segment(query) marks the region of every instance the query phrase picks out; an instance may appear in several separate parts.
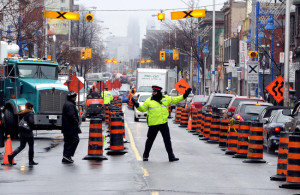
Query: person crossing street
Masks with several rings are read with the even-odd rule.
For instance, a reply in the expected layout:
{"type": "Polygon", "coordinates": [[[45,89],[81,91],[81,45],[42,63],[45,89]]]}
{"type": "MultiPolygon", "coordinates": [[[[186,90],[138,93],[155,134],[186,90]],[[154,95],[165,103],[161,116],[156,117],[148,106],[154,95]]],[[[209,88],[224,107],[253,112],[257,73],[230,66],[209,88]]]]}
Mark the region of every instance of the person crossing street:
{"type": "Polygon", "coordinates": [[[133,105],[141,112],[147,112],[147,122],[149,127],[147,135],[147,139],[145,145],[145,149],[143,155],[143,161],[148,161],[149,155],[151,149],[158,132],[160,131],[162,135],[165,146],[168,156],[170,162],[177,161],[180,159],[176,157],[173,152],[171,140],[168,123],[168,118],[169,114],[168,109],[169,105],[178,103],[178,102],[182,101],[188,97],[192,90],[191,88],[187,89],[183,95],[175,97],[170,97],[161,93],[162,88],[158,86],[152,86],[153,91],[151,96],[145,101],[143,105],[140,105],[133,97],[132,99],[133,105]]]}

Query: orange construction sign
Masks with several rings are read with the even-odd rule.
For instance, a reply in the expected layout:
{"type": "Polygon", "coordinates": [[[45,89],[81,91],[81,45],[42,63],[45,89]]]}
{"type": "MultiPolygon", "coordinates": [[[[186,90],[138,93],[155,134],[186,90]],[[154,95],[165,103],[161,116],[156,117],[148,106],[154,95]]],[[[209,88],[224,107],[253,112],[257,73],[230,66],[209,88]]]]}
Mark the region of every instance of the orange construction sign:
{"type": "Polygon", "coordinates": [[[187,89],[191,87],[190,86],[183,78],[180,80],[175,84],[175,88],[181,95],[184,94],[187,89]]]}
{"type": "Polygon", "coordinates": [[[282,76],[278,76],[273,82],[266,87],[266,89],[274,98],[278,103],[282,101],[284,98],[284,78],[282,76]]]}

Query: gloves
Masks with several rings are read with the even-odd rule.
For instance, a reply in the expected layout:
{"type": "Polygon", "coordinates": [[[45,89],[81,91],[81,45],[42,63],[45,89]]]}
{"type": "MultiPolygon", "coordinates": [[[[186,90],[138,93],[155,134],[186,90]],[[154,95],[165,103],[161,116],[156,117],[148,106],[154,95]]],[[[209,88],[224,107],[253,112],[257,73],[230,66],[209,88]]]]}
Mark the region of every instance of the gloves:
{"type": "Polygon", "coordinates": [[[188,88],[183,95],[183,98],[186,99],[188,97],[192,90],[191,88],[188,88]]]}
{"type": "Polygon", "coordinates": [[[139,107],[139,103],[137,102],[135,98],[132,97],[131,100],[134,106],[137,108],[139,107]]]}

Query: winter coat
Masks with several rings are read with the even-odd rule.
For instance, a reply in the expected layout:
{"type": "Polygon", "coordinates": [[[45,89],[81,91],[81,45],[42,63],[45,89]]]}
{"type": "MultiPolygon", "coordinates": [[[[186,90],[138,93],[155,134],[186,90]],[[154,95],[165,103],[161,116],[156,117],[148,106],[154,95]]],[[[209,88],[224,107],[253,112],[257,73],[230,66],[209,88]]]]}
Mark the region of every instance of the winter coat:
{"type": "Polygon", "coordinates": [[[169,105],[178,103],[179,102],[183,100],[184,100],[183,95],[175,97],[172,97],[165,95],[164,94],[161,100],[161,104],[158,102],[154,100],[153,101],[151,97],[147,98],[143,105],[141,104],[140,103],[138,108],[136,109],[140,111],[140,112],[144,112],[148,111],[147,114],[147,118],[148,126],[152,126],[157,125],[164,124],[168,122],[169,110],[168,112],[169,105]]]}
{"type": "Polygon", "coordinates": [[[67,100],[64,105],[63,107],[62,118],[62,133],[65,134],[77,134],[81,133],[81,131],[79,125],[80,125],[79,120],[79,114],[77,109],[76,108],[76,104],[74,101],[68,100],[67,100]]]}
{"type": "Polygon", "coordinates": [[[25,130],[19,128],[19,136],[22,137],[33,137],[33,132],[32,130],[34,129],[34,114],[32,110],[26,109],[22,111],[21,111],[18,113],[19,117],[19,121],[21,121],[24,117],[24,119],[27,123],[29,126],[31,130],[32,131],[25,130]]]}

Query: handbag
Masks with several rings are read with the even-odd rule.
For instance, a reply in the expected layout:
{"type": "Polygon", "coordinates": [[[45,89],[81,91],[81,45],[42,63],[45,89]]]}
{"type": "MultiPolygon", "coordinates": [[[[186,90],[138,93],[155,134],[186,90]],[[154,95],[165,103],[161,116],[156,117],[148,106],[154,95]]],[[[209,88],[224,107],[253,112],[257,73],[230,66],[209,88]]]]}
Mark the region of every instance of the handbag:
{"type": "Polygon", "coordinates": [[[30,131],[31,131],[31,129],[28,124],[24,119],[23,117],[19,123],[19,127],[21,130],[30,131]]]}

